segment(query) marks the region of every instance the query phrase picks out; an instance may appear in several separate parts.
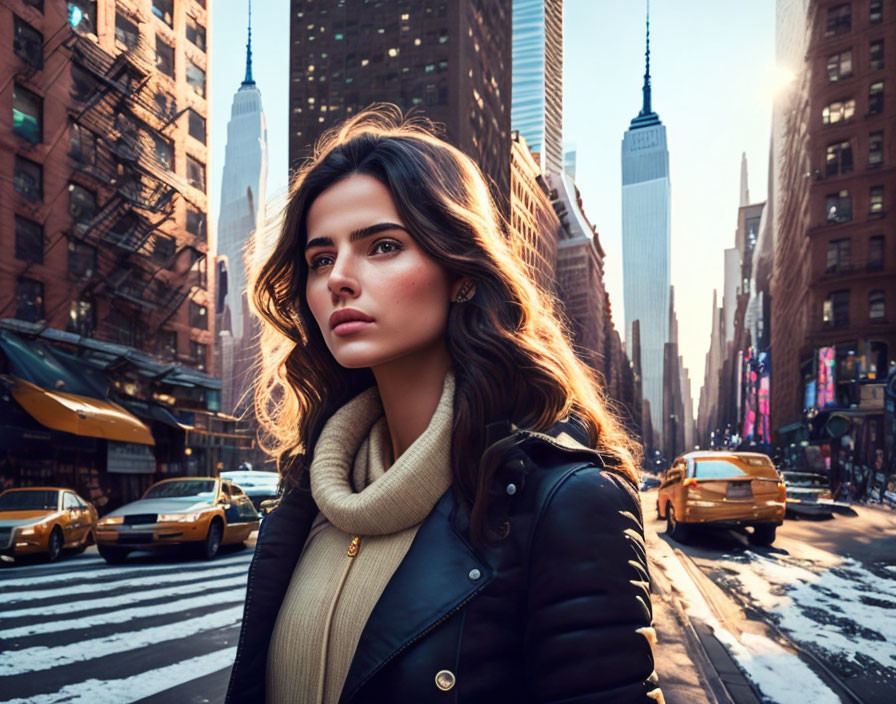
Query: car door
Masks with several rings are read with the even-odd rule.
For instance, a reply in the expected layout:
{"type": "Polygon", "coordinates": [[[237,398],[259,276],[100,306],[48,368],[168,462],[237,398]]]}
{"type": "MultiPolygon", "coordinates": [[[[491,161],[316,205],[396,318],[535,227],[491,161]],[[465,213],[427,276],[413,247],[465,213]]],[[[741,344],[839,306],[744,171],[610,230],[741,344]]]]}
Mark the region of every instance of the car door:
{"type": "Polygon", "coordinates": [[[677,460],[667,472],[659,491],[662,493],[661,502],[661,514],[664,518],[668,516],[668,504],[676,505],[675,502],[677,491],[681,484],[687,464],[682,460],[677,460]]]}
{"type": "Polygon", "coordinates": [[[79,543],[82,539],[83,535],[85,529],[83,525],[85,522],[82,509],[75,495],[70,492],[63,492],[62,505],[63,517],[61,522],[64,538],[64,542],[67,544],[79,543]]]}
{"type": "Polygon", "coordinates": [[[252,530],[257,529],[257,523],[259,516],[251,500],[239,486],[231,485],[232,499],[238,510],[241,531],[237,540],[244,540],[248,537],[252,530]]]}

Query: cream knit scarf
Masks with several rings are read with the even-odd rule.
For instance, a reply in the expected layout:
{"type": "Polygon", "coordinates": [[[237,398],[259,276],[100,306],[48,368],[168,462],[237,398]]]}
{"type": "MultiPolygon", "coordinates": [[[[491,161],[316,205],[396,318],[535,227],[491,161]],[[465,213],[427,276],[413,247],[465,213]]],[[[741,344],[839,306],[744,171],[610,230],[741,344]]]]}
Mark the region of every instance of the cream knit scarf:
{"type": "Polygon", "coordinates": [[[450,456],[454,390],[454,372],[448,371],[436,410],[423,434],[393,463],[390,437],[377,387],[365,390],[338,410],[325,424],[314,451],[310,472],[312,494],[321,512],[312,526],[279,613],[273,633],[267,663],[267,703],[337,703],[362,631],[377,601],[408,550],[420,524],[451,485],[450,456]]]}

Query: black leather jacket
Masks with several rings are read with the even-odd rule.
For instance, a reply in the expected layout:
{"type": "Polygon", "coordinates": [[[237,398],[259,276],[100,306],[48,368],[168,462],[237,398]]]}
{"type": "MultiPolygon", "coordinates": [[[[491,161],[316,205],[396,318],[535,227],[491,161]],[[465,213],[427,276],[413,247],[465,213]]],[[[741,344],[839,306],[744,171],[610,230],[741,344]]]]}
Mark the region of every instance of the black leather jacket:
{"type": "MultiPolygon", "coordinates": [[[[563,420],[544,434],[520,429],[499,441],[507,446],[493,484],[490,519],[506,536],[476,550],[468,539],[468,514],[449,489],[421,525],[411,546],[366,623],[342,691],[339,704],[377,702],[478,702],[657,703],[658,688],[652,648],[652,613],[642,514],[637,488],[622,474],[606,467],[597,452],[558,437],[563,431],[584,442],[580,426],[563,420]]],[[[309,492],[295,491],[263,521],[249,575],[243,624],[226,699],[227,704],[263,704],[267,651],[278,612],[317,509],[309,492]]]]}

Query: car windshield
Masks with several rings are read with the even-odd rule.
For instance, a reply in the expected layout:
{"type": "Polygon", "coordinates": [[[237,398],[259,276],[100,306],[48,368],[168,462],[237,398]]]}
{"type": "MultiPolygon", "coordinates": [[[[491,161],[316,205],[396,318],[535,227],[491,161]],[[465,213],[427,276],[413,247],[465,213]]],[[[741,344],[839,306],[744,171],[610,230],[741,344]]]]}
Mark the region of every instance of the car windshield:
{"type": "Polygon", "coordinates": [[[19,510],[56,510],[58,497],[58,492],[53,490],[33,490],[29,491],[11,491],[0,495],[0,510],[6,511],[19,510]]]}
{"type": "Polygon", "coordinates": [[[702,459],[695,461],[695,477],[707,479],[723,479],[750,476],[739,467],[731,461],[719,459],[702,459]]]}
{"type": "Polygon", "coordinates": [[[160,498],[187,497],[194,496],[202,498],[213,497],[215,493],[215,489],[216,481],[212,479],[208,480],[193,480],[171,481],[160,483],[150,488],[144,497],[145,499],[160,498]]]}

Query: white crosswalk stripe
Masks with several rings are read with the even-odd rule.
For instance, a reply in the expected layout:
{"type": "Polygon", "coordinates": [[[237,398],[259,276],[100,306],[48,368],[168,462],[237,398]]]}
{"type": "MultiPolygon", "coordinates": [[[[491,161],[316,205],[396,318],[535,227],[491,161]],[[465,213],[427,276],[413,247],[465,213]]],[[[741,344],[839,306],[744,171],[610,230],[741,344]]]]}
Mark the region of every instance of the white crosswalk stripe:
{"type": "Polygon", "coordinates": [[[219,689],[213,700],[223,695],[238,636],[251,551],[221,556],[212,562],[163,560],[149,564],[126,564],[112,568],[91,558],[73,562],[70,572],[59,562],[52,570],[44,564],[0,571],[0,704],[53,704],[58,703],[123,704],[158,695],[160,701],[179,701],[179,693],[207,684],[208,675],[219,689]]]}

